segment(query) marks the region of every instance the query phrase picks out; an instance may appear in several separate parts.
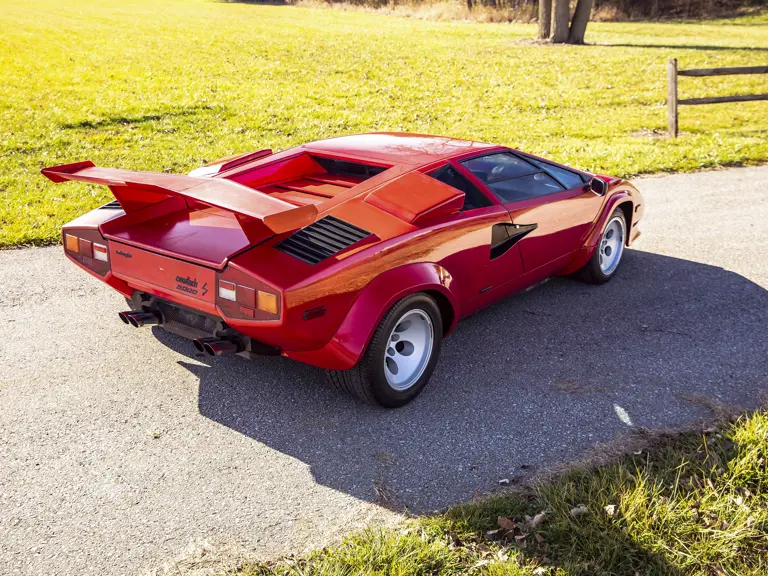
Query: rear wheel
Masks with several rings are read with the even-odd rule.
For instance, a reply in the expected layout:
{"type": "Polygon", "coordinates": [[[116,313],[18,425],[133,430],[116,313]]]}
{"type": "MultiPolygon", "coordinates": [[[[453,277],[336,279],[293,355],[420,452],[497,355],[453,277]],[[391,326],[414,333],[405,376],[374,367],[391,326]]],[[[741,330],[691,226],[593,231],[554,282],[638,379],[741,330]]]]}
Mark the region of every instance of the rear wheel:
{"type": "Polygon", "coordinates": [[[402,299],[389,310],[377,328],[363,356],[354,368],[344,371],[328,370],[329,378],[334,387],[359,398],[365,402],[391,408],[402,406],[414,399],[426,385],[438,360],[443,332],[442,320],[438,306],[430,296],[420,293],[402,299]]]}
{"type": "Polygon", "coordinates": [[[626,241],[626,223],[624,213],[621,208],[617,208],[610,217],[604,229],[595,252],[588,263],[578,272],[579,278],[586,282],[597,284],[601,284],[610,280],[618,268],[622,258],[626,241]]]}

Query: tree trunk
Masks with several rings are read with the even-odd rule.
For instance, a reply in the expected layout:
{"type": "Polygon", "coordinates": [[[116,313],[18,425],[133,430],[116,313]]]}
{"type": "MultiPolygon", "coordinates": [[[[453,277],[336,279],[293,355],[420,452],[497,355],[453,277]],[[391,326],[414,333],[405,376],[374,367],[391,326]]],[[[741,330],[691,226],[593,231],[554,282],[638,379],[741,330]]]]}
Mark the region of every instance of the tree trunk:
{"type": "Polygon", "coordinates": [[[568,43],[573,44],[584,44],[585,31],[588,24],[593,3],[593,0],[578,0],[571,24],[568,40],[568,43]]]}
{"type": "Polygon", "coordinates": [[[570,13],[569,12],[569,0],[553,0],[554,6],[553,5],[551,39],[553,43],[564,43],[568,41],[570,13]]]}
{"type": "Polygon", "coordinates": [[[472,11],[473,5],[473,0],[466,0],[468,10],[471,11],[472,11]]]}
{"type": "Polygon", "coordinates": [[[539,0],[538,15],[538,38],[545,40],[550,37],[551,21],[552,0],[539,0]]]}

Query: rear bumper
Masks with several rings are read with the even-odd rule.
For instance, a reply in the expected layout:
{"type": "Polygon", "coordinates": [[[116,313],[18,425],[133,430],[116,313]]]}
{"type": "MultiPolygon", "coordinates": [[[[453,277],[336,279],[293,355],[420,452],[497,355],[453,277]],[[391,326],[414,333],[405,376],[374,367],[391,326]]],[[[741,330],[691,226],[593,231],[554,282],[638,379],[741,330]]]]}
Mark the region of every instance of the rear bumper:
{"type": "MultiPolygon", "coordinates": [[[[247,251],[232,260],[221,271],[108,239],[101,233],[100,225],[124,215],[121,209],[95,209],[65,226],[62,232],[65,255],[80,268],[112,287],[132,302],[132,310],[148,307],[162,319],[161,325],[167,330],[189,339],[208,338],[223,330],[250,344],[245,351],[259,354],[301,351],[310,354],[305,362],[313,364],[338,363],[339,358],[321,358],[334,352],[321,352],[333,338],[357,295],[356,291],[347,291],[339,294],[326,290],[297,296],[289,303],[287,291],[279,280],[265,278],[252,270],[264,267],[264,254],[247,251]],[[217,288],[220,281],[237,285],[237,302],[219,297],[217,288]],[[97,262],[87,248],[97,243],[107,247],[108,259],[97,262]],[[277,313],[261,307],[261,293],[273,296],[277,313]],[[81,253],[79,240],[75,251],[66,242],[68,235],[77,237],[85,248],[81,253]],[[307,316],[308,311],[322,309],[319,316],[307,316]],[[320,356],[319,361],[312,359],[317,352],[320,356]],[[244,298],[239,298],[243,287],[244,298]]],[[[266,263],[267,268],[280,265],[271,261],[266,263]]]]}
{"type": "Polygon", "coordinates": [[[143,310],[152,312],[160,317],[159,325],[169,332],[190,340],[217,337],[230,340],[236,340],[242,344],[242,351],[237,354],[250,359],[256,356],[273,356],[280,355],[282,351],[278,348],[264,343],[239,332],[228,325],[223,318],[210,314],[138,291],[134,291],[133,295],[126,300],[132,310],[143,310]]]}

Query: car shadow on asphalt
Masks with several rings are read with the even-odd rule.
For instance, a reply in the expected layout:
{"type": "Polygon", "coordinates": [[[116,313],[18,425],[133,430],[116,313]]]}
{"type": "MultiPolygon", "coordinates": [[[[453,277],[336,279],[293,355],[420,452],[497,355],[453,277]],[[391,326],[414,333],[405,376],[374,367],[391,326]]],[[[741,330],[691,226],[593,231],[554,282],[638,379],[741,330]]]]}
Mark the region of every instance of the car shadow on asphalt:
{"type": "Polygon", "coordinates": [[[155,335],[165,344],[194,360],[180,362],[200,379],[198,407],[201,415],[307,464],[318,483],[380,505],[417,512],[430,511],[495,489],[503,478],[514,484],[537,470],[582,456],[599,443],[610,442],[634,429],[670,429],[706,419],[713,404],[756,408],[768,382],[768,291],[741,276],[718,267],[629,249],[620,271],[610,284],[591,286],[560,278],[504,301],[463,321],[444,343],[441,359],[428,387],[416,401],[399,410],[384,410],[362,404],[326,386],[323,370],[270,356],[254,362],[236,357],[213,359],[197,355],[191,343],[155,328],[155,335]]]}

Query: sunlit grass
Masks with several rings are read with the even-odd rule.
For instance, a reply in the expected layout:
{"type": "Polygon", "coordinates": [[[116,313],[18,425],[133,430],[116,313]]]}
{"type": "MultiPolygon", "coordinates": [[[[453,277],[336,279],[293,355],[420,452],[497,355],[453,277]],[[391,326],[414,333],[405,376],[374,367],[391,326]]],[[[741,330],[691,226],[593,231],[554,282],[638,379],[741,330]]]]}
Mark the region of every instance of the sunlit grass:
{"type": "MultiPolygon", "coordinates": [[[[432,22],[353,12],[193,0],[88,0],[78,2],[1,0],[0,24],[0,246],[57,241],[60,224],[108,199],[107,189],[76,184],[54,186],[39,175],[40,167],[90,158],[99,165],[182,173],[214,158],[263,147],[284,148],[323,137],[376,130],[401,130],[464,137],[507,144],[594,171],[623,175],[764,162],[768,157],[768,102],[682,108],[680,124],[681,138],[672,142],[658,136],[665,127],[665,68],[668,57],[678,57],[681,68],[763,64],[768,53],[768,15],[708,23],[591,23],[585,48],[533,44],[534,25],[432,22]]],[[[766,91],[766,75],[712,79],[681,79],[681,97],[766,91]]]]}
{"type": "Polygon", "coordinates": [[[344,542],[306,556],[265,564],[252,564],[243,569],[241,576],[390,575],[428,574],[438,576],[457,576],[461,574],[591,576],[677,575],[682,576],[760,576],[768,572],[768,415],[762,412],[702,434],[692,433],[658,439],[652,449],[594,469],[579,469],[521,492],[456,506],[444,514],[413,520],[398,529],[371,529],[348,537],[344,542]],[[513,532],[490,532],[511,521],[515,525],[513,532]]]}

